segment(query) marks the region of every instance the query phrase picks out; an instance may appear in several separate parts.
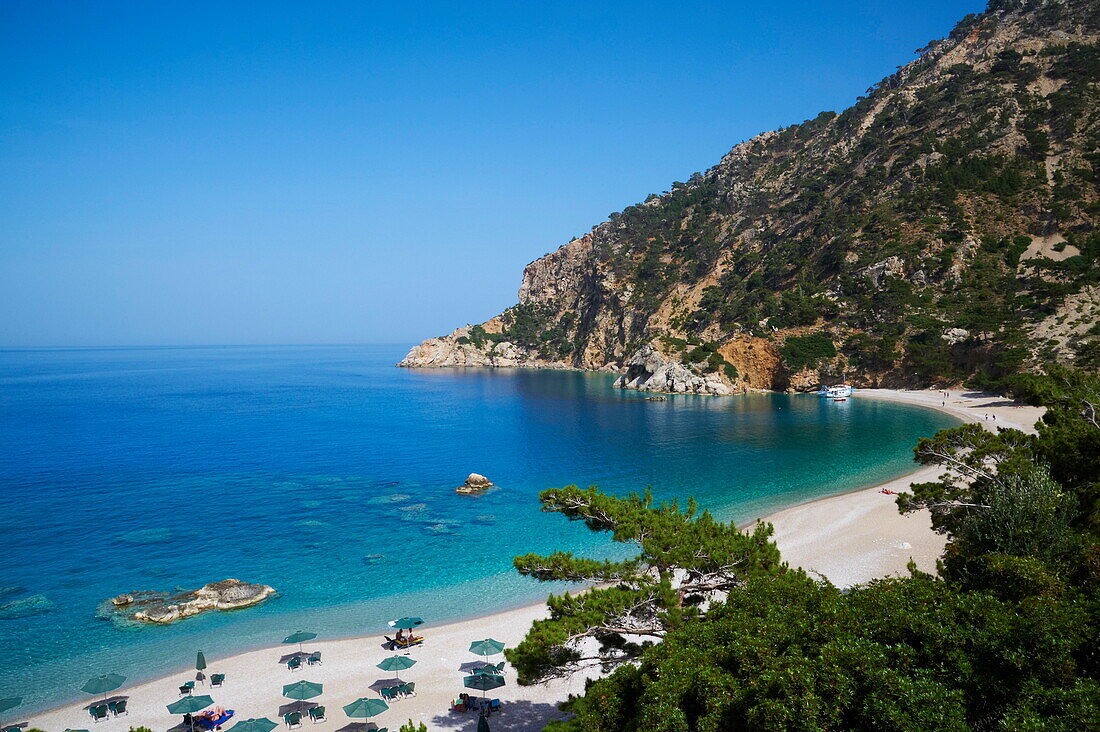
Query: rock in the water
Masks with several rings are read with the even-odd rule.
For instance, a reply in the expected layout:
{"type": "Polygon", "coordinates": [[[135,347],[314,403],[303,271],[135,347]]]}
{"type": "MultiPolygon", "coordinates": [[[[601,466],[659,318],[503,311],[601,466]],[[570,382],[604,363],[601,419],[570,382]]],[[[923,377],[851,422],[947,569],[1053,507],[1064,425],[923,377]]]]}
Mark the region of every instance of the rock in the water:
{"type": "Polygon", "coordinates": [[[115,612],[131,620],[156,624],[165,624],[213,610],[233,610],[248,607],[259,603],[276,593],[275,589],[266,585],[249,583],[234,579],[227,579],[222,581],[208,584],[197,590],[169,593],[145,591],[126,593],[112,598],[109,602],[115,612]]]}
{"type": "Polygon", "coordinates": [[[0,620],[20,619],[50,612],[55,608],[54,603],[43,594],[35,594],[0,604],[0,620]]]}
{"type": "Polygon", "coordinates": [[[476,473],[470,473],[464,484],[455,489],[457,493],[468,494],[477,494],[485,491],[495,486],[490,480],[484,476],[476,473]]]}
{"type": "Polygon", "coordinates": [[[666,397],[662,395],[657,395],[655,396],[647,397],[646,400],[649,401],[666,401],[666,397]]]}

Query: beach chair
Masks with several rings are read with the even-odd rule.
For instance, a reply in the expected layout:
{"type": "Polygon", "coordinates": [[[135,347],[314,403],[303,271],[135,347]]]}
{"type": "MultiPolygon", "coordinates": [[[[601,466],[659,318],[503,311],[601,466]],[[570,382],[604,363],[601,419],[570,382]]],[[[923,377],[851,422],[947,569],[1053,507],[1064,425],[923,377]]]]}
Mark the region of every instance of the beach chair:
{"type": "Polygon", "coordinates": [[[502,709],[502,707],[500,699],[493,699],[489,701],[488,707],[490,712],[495,712],[499,713],[502,709]]]}
{"type": "Polygon", "coordinates": [[[325,708],[324,705],[311,708],[308,713],[311,720],[315,723],[321,722],[326,720],[325,713],[325,708]]]}
{"type": "Polygon", "coordinates": [[[404,686],[404,695],[409,696],[416,697],[415,686],[415,682],[407,682],[404,686]]]}
{"type": "Polygon", "coordinates": [[[220,687],[224,682],[225,678],[225,674],[219,674],[212,674],[210,677],[210,681],[211,687],[220,687]]]}
{"type": "Polygon", "coordinates": [[[302,666],[302,660],[300,656],[295,656],[288,660],[287,665],[288,669],[292,671],[300,670],[302,666]]]}
{"type": "Polygon", "coordinates": [[[380,692],[384,700],[391,701],[396,701],[399,697],[396,687],[389,687],[383,688],[380,692]]]}
{"type": "Polygon", "coordinates": [[[463,712],[468,711],[464,700],[460,699],[452,701],[452,711],[459,712],[463,712]]]}
{"type": "Polygon", "coordinates": [[[90,707],[89,711],[94,721],[96,722],[108,719],[108,706],[106,704],[90,707]]]}
{"type": "Polygon", "coordinates": [[[120,700],[108,703],[108,708],[115,716],[128,715],[127,702],[126,698],[120,700]]]}
{"type": "Polygon", "coordinates": [[[395,640],[389,637],[384,635],[385,642],[382,646],[388,650],[392,650],[396,649],[397,645],[395,640]]]}
{"type": "Polygon", "coordinates": [[[179,693],[182,695],[191,695],[195,685],[195,681],[189,681],[179,687],[179,693]]]}
{"type": "Polygon", "coordinates": [[[289,729],[301,726],[301,714],[298,712],[292,712],[284,715],[285,722],[289,729]]]}
{"type": "Polygon", "coordinates": [[[321,665],[321,651],[316,651],[311,653],[306,662],[310,665],[321,665]]]}

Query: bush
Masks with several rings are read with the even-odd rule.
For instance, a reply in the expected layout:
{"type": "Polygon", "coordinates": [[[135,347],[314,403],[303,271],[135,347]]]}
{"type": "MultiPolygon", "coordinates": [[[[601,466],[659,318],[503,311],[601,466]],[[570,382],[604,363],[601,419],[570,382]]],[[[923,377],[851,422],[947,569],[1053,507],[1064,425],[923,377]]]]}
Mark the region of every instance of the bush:
{"type": "Polygon", "coordinates": [[[815,366],[820,360],[834,358],[837,354],[835,346],[827,334],[818,332],[803,336],[793,336],[787,339],[784,345],[780,348],[780,352],[788,368],[792,373],[800,371],[809,366],[815,366]]]}

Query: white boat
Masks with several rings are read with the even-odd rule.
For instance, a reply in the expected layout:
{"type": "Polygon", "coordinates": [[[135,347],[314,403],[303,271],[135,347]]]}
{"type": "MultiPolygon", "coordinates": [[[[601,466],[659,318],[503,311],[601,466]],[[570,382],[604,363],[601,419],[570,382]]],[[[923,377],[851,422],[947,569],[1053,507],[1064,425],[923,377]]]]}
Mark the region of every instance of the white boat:
{"type": "Polygon", "coordinates": [[[844,399],[852,395],[854,390],[850,384],[843,383],[832,386],[822,386],[817,393],[821,396],[829,398],[840,399],[844,399]]]}

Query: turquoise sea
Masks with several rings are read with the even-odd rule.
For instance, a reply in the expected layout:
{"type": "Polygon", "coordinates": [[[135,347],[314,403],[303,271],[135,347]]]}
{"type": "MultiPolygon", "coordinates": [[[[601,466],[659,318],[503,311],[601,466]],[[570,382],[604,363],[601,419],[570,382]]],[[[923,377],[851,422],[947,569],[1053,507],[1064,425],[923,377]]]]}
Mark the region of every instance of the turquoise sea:
{"type": "Polygon", "coordinates": [[[515,575],[510,560],[517,553],[563,549],[599,554],[609,543],[578,525],[538,511],[538,490],[573,483],[623,492],[651,487],[660,498],[695,498],[723,520],[743,521],[773,509],[893,478],[912,469],[911,449],[917,438],[956,423],[948,416],[924,409],[856,398],[840,404],[807,395],[753,395],[725,398],[674,396],[662,402],[611,388],[612,375],[554,371],[494,370],[407,370],[394,368],[407,346],[125,348],[0,351],[0,508],[6,533],[0,557],[0,697],[23,694],[23,713],[80,697],[78,686],[93,673],[119,672],[136,682],[189,666],[198,648],[212,658],[274,643],[300,627],[327,638],[382,633],[389,618],[414,613],[436,623],[538,600],[551,588],[515,575]],[[196,618],[171,626],[123,630],[95,615],[99,601],[126,591],[196,586],[229,577],[271,584],[281,595],[257,608],[196,618]],[[462,497],[452,491],[472,470],[489,476],[500,488],[480,498],[462,497]]]}

